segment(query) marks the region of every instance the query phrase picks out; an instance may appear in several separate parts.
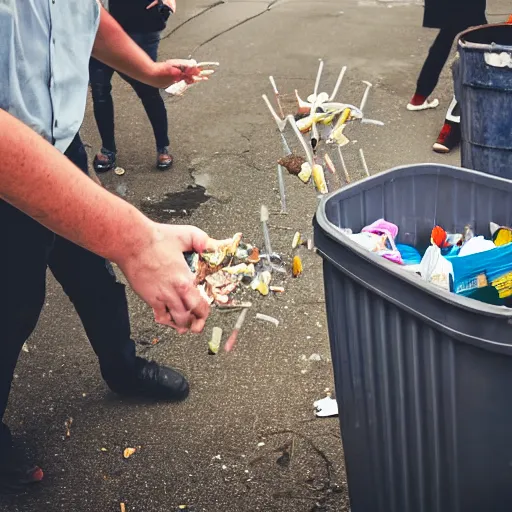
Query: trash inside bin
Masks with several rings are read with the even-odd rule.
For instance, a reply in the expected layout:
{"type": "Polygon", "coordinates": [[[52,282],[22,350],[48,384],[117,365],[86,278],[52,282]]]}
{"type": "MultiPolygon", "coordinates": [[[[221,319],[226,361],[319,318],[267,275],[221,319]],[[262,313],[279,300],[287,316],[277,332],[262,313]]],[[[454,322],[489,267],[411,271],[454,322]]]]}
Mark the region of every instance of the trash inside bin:
{"type": "Polygon", "coordinates": [[[324,280],[330,342],[352,512],[509,512],[512,508],[512,309],[483,303],[442,289],[413,275],[398,264],[371,252],[354,242],[349,235],[382,218],[398,227],[397,248],[403,244],[423,250],[429,246],[433,226],[443,226],[447,233],[463,233],[465,226],[471,225],[475,233],[488,232],[490,219],[498,226],[512,226],[512,182],[482,173],[445,166],[420,165],[395,169],[346,187],[322,200],[315,217],[315,244],[324,261],[324,280]]]}
{"type": "Polygon", "coordinates": [[[462,166],[468,168],[512,179],[512,115],[510,115],[512,100],[512,25],[491,25],[468,30],[461,35],[458,45],[460,57],[460,73],[457,80],[461,81],[456,88],[460,91],[462,144],[461,149],[462,166]]]}

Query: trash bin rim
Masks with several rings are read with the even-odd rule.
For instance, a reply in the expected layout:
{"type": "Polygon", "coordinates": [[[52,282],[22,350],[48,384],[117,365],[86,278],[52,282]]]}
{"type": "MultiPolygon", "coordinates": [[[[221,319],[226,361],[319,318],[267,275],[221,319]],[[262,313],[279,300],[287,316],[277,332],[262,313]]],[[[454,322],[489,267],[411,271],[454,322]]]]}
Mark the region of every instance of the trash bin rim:
{"type": "MultiPolygon", "coordinates": [[[[318,205],[315,218],[319,226],[327,236],[365,260],[375,265],[381,270],[445,302],[478,314],[512,319],[512,308],[487,304],[483,302],[446,291],[411,274],[404,270],[397,264],[375,254],[369,252],[351,241],[349,237],[328,220],[326,212],[327,203],[334,197],[340,194],[347,194],[353,189],[359,189],[364,183],[379,182],[390,182],[402,175],[410,175],[411,171],[418,175],[422,170],[435,169],[439,175],[441,170],[447,171],[450,175],[459,173],[471,176],[476,180],[499,181],[505,183],[508,187],[512,187],[512,181],[471,170],[446,165],[427,163],[396,167],[364,179],[333,192],[323,197],[318,205]]],[[[321,256],[336,264],[329,256],[324,254],[319,250],[321,256]]]]}
{"type": "Polygon", "coordinates": [[[512,52],[512,45],[507,45],[491,43],[475,43],[465,40],[464,36],[475,31],[491,27],[505,27],[507,26],[512,28],[510,24],[504,23],[500,23],[498,24],[482,25],[470,28],[460,33],[458,37],[458,41],[457,46],[462,49],[471,50],[500,53],[501,52],[512,52]]]}

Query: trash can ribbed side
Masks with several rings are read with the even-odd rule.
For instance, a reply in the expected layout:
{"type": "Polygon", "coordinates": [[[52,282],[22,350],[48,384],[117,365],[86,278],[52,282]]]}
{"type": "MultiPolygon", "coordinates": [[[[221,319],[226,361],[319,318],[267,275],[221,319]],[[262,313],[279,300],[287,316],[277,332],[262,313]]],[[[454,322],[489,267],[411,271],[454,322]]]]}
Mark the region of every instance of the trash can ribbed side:
{"type": "Polygon", "coordinates": [[[461,35],[458,46],[460,57],[460,89],[462,143],[461,148],[462,166],[468,168],[512,179],[512,117],[511,113],[512,97],[512,25],[492,25],[469,30],[461,35]]]}
{"type": "Polygon", "coordinates": [[[324,261],[324,279],[329,333],[352,512],[503,512],[512,510],[512,331],[512,310],[487,305],[440,291],[407,274],[396,265],[354,247],[336,227],[350,227],[356,231],[381,216],[405,228],[403,235],[417,241],[424,239],[423,229],[436,223],[449,226],[463,224],[468,214],[476,225],[485,226],[489,216],[501,217],[498,222],[512,222],[512,209],[502,198],[512,196],[512,183],[479,173],[434,165],[397,169],[351,186],[322,201],[315,219],[315,243],[324,261]],[[444,201],[445,193],[457,200],[462,190],[468,193],[465,204],[444,201]],[[419,229],[412,232],[412,221],[419,229]]]}

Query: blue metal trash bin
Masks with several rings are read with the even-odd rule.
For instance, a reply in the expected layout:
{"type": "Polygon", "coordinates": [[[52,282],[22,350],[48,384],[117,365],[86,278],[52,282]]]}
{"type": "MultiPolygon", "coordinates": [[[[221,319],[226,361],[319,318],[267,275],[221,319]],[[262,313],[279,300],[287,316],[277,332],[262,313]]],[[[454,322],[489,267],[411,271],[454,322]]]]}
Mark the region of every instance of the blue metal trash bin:
{"type": "Polygon", "coordinates": [[[462,138],[461,155],[463,167],[499,176],[512,180],[512,25],[502,25],[489,25],[471,29],[461,34],[458,44],[460,59],[460,66],[456,88],[461,106],[461,126],[462,138]]]}

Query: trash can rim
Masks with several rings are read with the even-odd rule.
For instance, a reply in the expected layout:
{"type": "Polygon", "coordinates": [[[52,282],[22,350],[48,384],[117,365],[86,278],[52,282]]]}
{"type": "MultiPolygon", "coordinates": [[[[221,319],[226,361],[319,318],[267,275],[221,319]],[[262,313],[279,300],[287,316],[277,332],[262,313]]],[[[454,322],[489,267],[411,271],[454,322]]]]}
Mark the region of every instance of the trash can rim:
{"type": "MultiPolygon", "coordinates": [[[[397,264],[370,252],[352,242],[348,236],[328,220],[326,212],[326,205],[334,197],[339,194],[345,194],[352,189],[360,188],[362,184],[378,181],[383,182],[389,182],[404,173],[410,174],[412,168],[416,174],[423,169],[436,169],[438,174],[441,169],[447,170],[451,173],[461,173],[467,176],[472,176],[476,179],[504,181],[510,187],[512,183],[508,180],[472,170],[460,168],[442,164],[432,164],[428,163],[396,167],[364,179],[324,196],[319,203],[315,216],[319,226],[325,234],[359,256],[375,265],[383,271],[445,302],[456,305],[464,309],[475,313],[504,318],[512,319],[512,308],[487,304],[483,302],[446,291],[417,277],[408,273],[397,264]]],[[[320,255],[332,261],[330,257],[319,250],[320,255]]]]}
{"type": "Polygon", "coordinates": [[[484,25],[479,26],[468,29],[459,34],[457,46],[464,49],[473,50],[478,50],[488,52],[512,52],[512,45],[508,45],[492,43],[476,43],[464,40],[464,36],[470,33],[474,32],[478,30],[487,28],[504,27],[508,27],[512,28],[510,24],[504,23],[499,23],[501,24],[484,25]]]}

